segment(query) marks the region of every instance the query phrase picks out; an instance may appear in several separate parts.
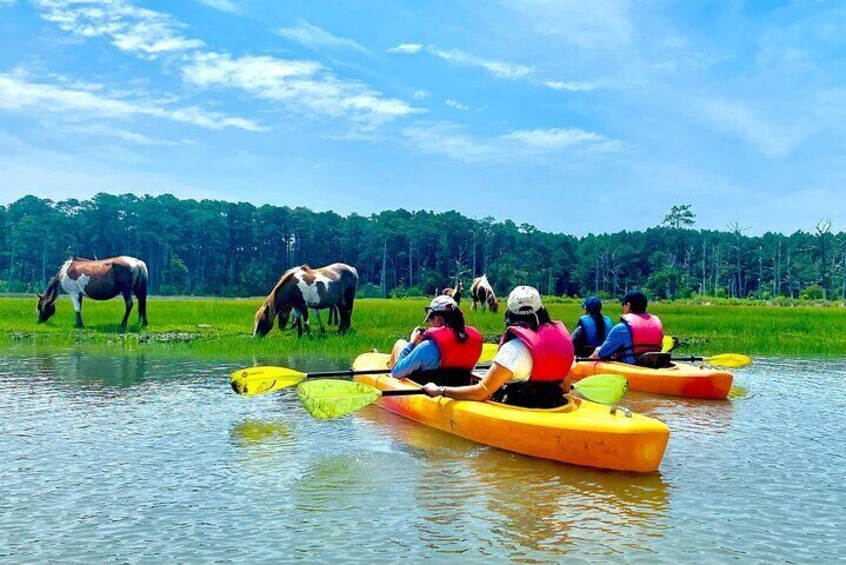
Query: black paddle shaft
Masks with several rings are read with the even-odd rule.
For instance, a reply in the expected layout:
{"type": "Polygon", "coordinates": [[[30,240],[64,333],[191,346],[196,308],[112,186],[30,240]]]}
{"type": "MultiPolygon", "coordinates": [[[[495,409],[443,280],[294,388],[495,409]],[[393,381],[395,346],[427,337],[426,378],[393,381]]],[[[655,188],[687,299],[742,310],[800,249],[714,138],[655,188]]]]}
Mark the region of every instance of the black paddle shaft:
{"type": "MultiPolygon", "coordinates": [[[[340,376],[373,375],[371,374],[389,374],[392,369],[383,369],[357,370],[347,369],[347,370],[312,372],[306,374],[306,378],[318,378],[340,376]]],[[[474,369],[486,369],[490,368],[490,365],[477,365],[474,369]]]]}
{"type": "MultiPolygon", "coordinates": [[[[691,362],[696,361],[704,361],[704,357],[688,356],[690,357],[671,357],[670,360],[673,361],[691,362]]],[[[576,362],[596,362],[609,361],[604,359],[584,358],[576,358],[576,362]]]]}
{"type": "Polygon", "coordinates": [[[414,395],[425,394],[425,391],[422,389],[397,389],[395,390],[388,390],[382,391],[382,396],[401,396],[414,395]]]}

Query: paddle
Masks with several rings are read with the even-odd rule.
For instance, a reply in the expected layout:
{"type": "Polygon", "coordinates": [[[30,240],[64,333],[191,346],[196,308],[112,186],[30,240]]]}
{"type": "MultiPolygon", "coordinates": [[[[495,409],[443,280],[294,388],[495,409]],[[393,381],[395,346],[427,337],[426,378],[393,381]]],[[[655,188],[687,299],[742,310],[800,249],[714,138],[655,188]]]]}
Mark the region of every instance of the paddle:
{"type": "MultiPolygon", "coordinates": [[[[689,362],[702,361],[715,367],[728,368],[738,368],[750,365],[752,361],[750,357],[745,355],[732,353],[726,353],[708,357],[697,356],[679,357],[671,357],[670,361],[689,362]]],[[[576,362],[599,362],[604,360],[591,358],[576,358],[576,362]]]]}
{"type": "Polygon", "coordinates": [[[680,343],[679,339],[673,336],[665,335],[662,342],[662,352],[669,353],[676,349],[680,343]]]}
{"type": "MultiPolygon", "coordinates": [[[[257,366],[234,371],[230,376],[230,385],[235,392],[242,395],[258,395],[294,386],[308,378],[320,378],[344,376],[349,377],[368,374],[389,374],[391,369],[372,369],[357,371],[351,369],[331,371],[304,373],[286,367],[268,366],[257,366]]],[[[476,369],[487,369],[490,365],[477,365],[476,369]]]]}
{"type": "MultiPolygon", "coordinates": [[[[314,381],[302,382],[298,387],[297,396],[307,411],[314,417],[321,420],[336,418],[349,414],[375,402],[381,397],[416,395],[425,394],[422,388],[389,390],[383,391],[369,385],[352,381],[323,379],[314,381]]],[[[581,380],[571,388],[589,400],[606,404],[616,404],[627,391],[627,382],[624,377],[617,375],[595,375],[581,380]]]]}

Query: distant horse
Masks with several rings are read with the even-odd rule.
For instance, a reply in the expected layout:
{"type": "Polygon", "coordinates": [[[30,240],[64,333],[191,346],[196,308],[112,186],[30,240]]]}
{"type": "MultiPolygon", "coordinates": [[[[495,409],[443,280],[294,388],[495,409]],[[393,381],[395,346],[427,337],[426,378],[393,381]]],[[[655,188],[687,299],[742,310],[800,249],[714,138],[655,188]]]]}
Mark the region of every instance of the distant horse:
{"type": "Polygon", "coordinates": [[[462,280],[458,280],[455,288],[448,287],[443,290],[442,294],[453,298],[458,306],[460,304],[462,293],[464,289],[464,285],[462,280]]]}
{"type": "Polygon", "coordinates": [[[470,290],[473,303],[472,307],[475,312],[477,305],[481,304],[482,310],[488,309],[494,313],[498,311],[499,302],[485,274],[480,277],[474,279],[470,290]]]}
{"type": "Polygon", "coordinates": [[[56,312],[55,303],[62,290],[69,294],[76,314],[76,327],[80,328],[84,327],[81,314],[83,298],[87,297],[96,300],[109,300],[119,295],[123,296],[126,308],[121,327],[124,331],[133,305],[132,293],[138,298],[139,321],[143,327],[148,324],[146,309],[148,274],[147,266],[143,261],[129,256],[122,256],[101,260],[91,260],[76,258],[67,260],[49,283],[44,294],[38,294],[39,300],[37,306],[39,324],[45,322],[56,312]]]}
{"type": "Polygon", "coordinates": [[[304,324],[306,332],[310,332],[308,308],[318,310],[336,307],[339,333],[344,334],[350,327],[353,307],[358,278],[357,270],[341,262],[314,270],[306,265],[294,268],[284,273],[255,315],[254,336],[263,336],[270,332],[276,319],[280,329],[285,328],[292,310],[294,314],[294,323],[301,337],[304,324]]]}

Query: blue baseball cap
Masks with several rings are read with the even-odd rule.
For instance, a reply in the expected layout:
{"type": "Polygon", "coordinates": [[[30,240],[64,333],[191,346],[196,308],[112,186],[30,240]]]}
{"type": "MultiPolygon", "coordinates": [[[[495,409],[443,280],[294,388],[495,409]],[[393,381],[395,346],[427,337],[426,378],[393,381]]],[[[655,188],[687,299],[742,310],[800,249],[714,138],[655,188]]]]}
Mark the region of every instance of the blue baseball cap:
{"type": "Polygon", "coordinates": [[[598,297],[592,296],[587,298],[582,302],[581,306],[586,309],[590,312],[597,312],[601,310],[602,306],[601,300],[598,297]]]}

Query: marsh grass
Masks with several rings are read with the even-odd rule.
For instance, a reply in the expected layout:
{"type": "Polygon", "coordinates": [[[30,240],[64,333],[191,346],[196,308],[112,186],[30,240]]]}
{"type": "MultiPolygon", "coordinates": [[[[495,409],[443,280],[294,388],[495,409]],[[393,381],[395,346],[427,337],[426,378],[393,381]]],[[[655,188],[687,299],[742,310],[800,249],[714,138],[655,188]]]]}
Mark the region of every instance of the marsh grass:
{"type": "MultiPolygon", "coordinates": [[[[123,312],[123,301],[85,302],[84,309],[85,329],[74,329],[74,314],[69,300],[63,296],[57,305],[57,313],[47,324],[36,324],[35,298],[0,298],[0,346],[91,348],[115,352],[181,353],[220,358],[275,358],[287,356],[316,356],[335,359],[349,358],[368,349],[388,350],[396,339],[406,337],[414,326],[423,322],[426,299],[381,300],[377,299],[356,300],[352,331],[347,336],[337,336],[334,326],[321,333],[312,315],[312,336],[298,339],[293,330],[274,331],[262,340],[251,338],[253,316],[262,299],[151,298],[149,308],[150,327],[142,330],[137,323],[137,312],[133,312],[127,333],[120,333],[119,323],[123,312]]],[[[846,354],[846,312],[843,308],[656,304],[652,310],[662,318],[666,331],[682,339],[684,353],[709,354],[732,352],[754,355],[838,357],[846,354]]],[[[502,314],[469,311],[469,304],[463,304],[469,324],[476,326],[490,342],[495,340],[503,330],[502,314]]],[[[581,312],[577,302],[557,303],[550,301],[549,307],[553,318],[562,319],[571,330],[581,312]]],[[[619,305],[608,301],[604,311],[614,319],[621,313],[619,305]]]]}

